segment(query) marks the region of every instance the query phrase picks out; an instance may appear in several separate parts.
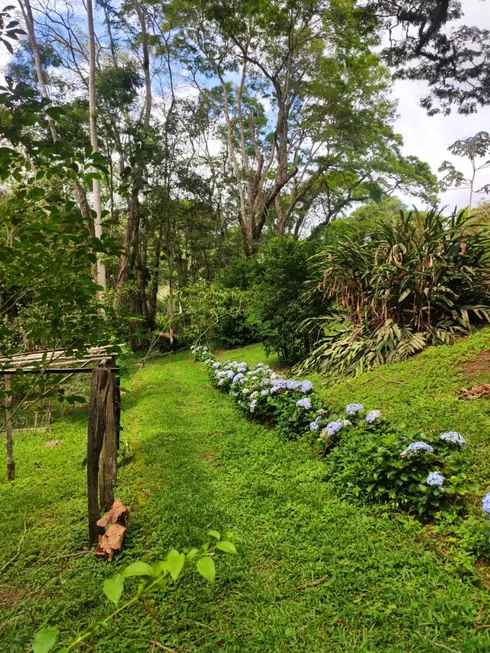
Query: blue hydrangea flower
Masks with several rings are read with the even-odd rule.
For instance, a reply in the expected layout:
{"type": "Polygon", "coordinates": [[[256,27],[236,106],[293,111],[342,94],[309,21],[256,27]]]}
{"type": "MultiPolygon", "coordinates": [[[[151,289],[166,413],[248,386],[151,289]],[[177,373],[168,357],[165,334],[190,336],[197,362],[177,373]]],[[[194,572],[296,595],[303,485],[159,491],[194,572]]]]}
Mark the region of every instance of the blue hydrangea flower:
{"type": "Polygon", "coordinates": [[[205,364],[209,365],[209,364],[213,363],[213,361],[214,359],[209,358],[205,360],[205,364]]]}
{"type": "Polygon", "coordinates": [[[251,401],[250,407],[250,411],[252,412],[254,411],[257,404],[257,399],[255,399],[251,401]]]}
{"type": "Polygon", "coordinates": [[[334,421],[327,424],[326,429],[325,429],[328,436],[332,436],[339,432],[342,428],[343,426],[343,422],[339,421],[334,421]]]}
{"type": "Polygon", "coordinates": [[[276,393],[280,390],[285,388],[286,386],[286,381],[283,379],[275,379],[272,387],[270,391],[272,395],[276,393]]]}
{"type": "Polygon", "coordinates": [[[260,392],[261,396],[268,396],[269,392],[269,390],[265,389],[260,392]]]}
{"type": "Polygon", "coordinates": [[[482,504],[482,509],[484,513],[485,513],[487,517],[490,517],[490,492],[483,497],[482,504]]]}
{"type": "Polygon", "coordinates": [[[346,410],[347,415],[352,416],[353,416],[360,412],[364,411],[364,406],[361,404],[356,403],[352,403],[347,405],[346,410]]]}
{"type": "Polygon", "coordinates": [[[222,378],[218,381],[218,386],[220,386],[224,384],[225,380],[226,379],[222,378]]]}
{"type": "Polygon", "coordinates": [[[315,431],[319,429],[319,424],[315,421],[313,422],[311,422],[309,426],[310,430],[311,431],[315,431]]]}
{"type": "Polygon", "coordinates": [[[289,390],[295,391],[296,390],[301,386],[301,382],[293,380],[287,380],[286,383],[286,388],[289,390]]]}
{"type": "Polygon", "coordinates": [[[441,473],[437,472],[433,472],[428,475],[428,476],[426,480],[427,485],[439,487],[439,489],[442,489],[444,484],[445,478],[441,473]]]}
{"type": "Polygon", "coordinates": [[[452,431],[450,432],[443,433],[439,436],[441,441],[449,442],[458,446],[462,449],[466,447],[466,440],[457,432],[452,431]]]}
{"type": "Polygon", "coordinates": [[[382,413],[378,410],[372,410],[367,413],[367,414],[365,418],[365,422],[369,424],[373,423],[380,418],[381,414],[382,413]]]}
{"type": "Polygon", "coordinates": [[[307,380],[306,380],[302,382],[301,381],[300,390],[303,394],[307,394],[313,390],[313,385],[311,381],[307,380]]]}
{"type": "Polygon", "coordinates": [[[305,410],[310,410],[312,406],[311,399],[308,397],[296,401],[296,405],[297,407],[307,409],[305,410]]]}
{"type": "Polygon", "coordinates": [[[213,366],[215,369],[219,369],[222,365],[222,363],[218,361],[214,363],[213,366]]]}
{"type": "Polygon", "coordinates": [[[401,454],[403,456],[416,453],[419,451],[426,451],[432,453],[434,448],[429,444],[423,441],[418,441],[410,444],[408,446],[401,454]]]}

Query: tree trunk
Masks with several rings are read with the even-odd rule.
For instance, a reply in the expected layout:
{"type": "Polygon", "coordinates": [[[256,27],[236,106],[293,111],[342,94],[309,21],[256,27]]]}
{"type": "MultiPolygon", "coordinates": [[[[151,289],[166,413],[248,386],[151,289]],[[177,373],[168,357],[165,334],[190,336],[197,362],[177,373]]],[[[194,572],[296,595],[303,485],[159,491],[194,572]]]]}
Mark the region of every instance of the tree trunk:
{"type": "MultiPolygon", "coordinates": [[[[93,153],[98,152],[98,138],[97,133],[95,75],[96,60],[93,7],[92,0],[87,0],[88,43],[89,45],[89,109],[90,137],[93,153]]],[[[95,237],[101,240],[102,234],[102,218],[100,179],[93,179],[93,196],[95,215],[95,237]]],[[[105,291],[107,287],[106,272],[105,265],[101,257],[100,252],[97,255],[97,283],[105,291]]],[[[93,171],[97,174],[97,169],[93,171]]]]}
{"type": "Polygon", "coordinates": [[[157,239],[155,245],[152,270],[152,275],[149,288],[148,299],[148,320],[150,329],[154,329],[156,325],[157,305],[159,284],[160,261],[162,246],[162,226],[160,225],[157,239]]]}
{"type": "MultiPolygon", "coordinates": [[[[35,33],[34,22],[30,0],[19,0],[19,2],[26,26],[32,51],[35,64],[36,74],[41,95],[44,99],[49,100],[49,98],[45,84],[41,58],[35,33]]],[[[91,210],[87,199],[85,190],[77,179],[74,182],[74,193],[81,215],[85,219],[87,227],[91,236],[95,235],[94,223],[91,217],[91,210]]],[[[58,141],[59,137],[54,119],[48,115],[47,119],[54,143],[58,141]]]]}
{"type": "Polygon", "coordinates": [[[170,344],[173,345],[174,343],[174,282],[173,278],[174,270],[173,253],[169,250],[168,255],[169,283],[169,289],[168,312],[167,310],[168,318],[168,330],[170,337],[170,344]]]}
{"type": "Polygon", "coordinates": [[[144,215],[140,221],[140,231],[139,246],[135,265],[138,279],[139,297],[140,310],[147,326],[148,326],[148,310],[147,289],[148,279],[149,277],[147,263],[147,255],[148,239],[147,228],[148,226],[147,219],[144,215]]]}

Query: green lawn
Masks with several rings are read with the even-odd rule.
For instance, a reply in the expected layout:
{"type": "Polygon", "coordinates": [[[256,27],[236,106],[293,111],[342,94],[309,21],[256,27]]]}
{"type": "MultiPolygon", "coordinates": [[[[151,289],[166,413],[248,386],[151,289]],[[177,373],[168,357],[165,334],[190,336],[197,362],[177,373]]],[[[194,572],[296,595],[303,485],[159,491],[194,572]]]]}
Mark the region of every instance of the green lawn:
{"type": "MultiPolygon", "coordinates": [[[[458,574],[450,560],[435,554],[431,541],[417,524],[343,503],[328,494],[323,465],[306,444],[280,442],[274,431],[247,421],[229,399],[209,386],[204,368],[181,354],[155,361],[122,384],[132,390],[124,395],[124,437],[135,450],[135,458],[120,470],[118,495],[134,509],[124,553],[110,566],[90,555],[56,557],[82,551],[86,535],[83,454],[86,426],[86,411],[75,411],[56,427],[55,434],[17,435],[18,480],[10,487],[0,476],[0,569],[20,551],[0,577],[0,651],[8,653],[26,652],[32,635],[42,624],[60,625],[66,638],[110,610],[101,588],[102,581],[133,560],[155,561],[173,547],[182,548],[203,542],[208,528],[235,532],[240,556],[219,556],[216,585],[210,586],[196,574],[186,575],[178,585],[121,617],[82,650],[118,653],[151,652],[153,638],[173,651],[256,651],[361,652],[454,651],[469,653],[490,651],[490,615],[490,599],[487,589],[458,574]],[[60,448],[46,449],[43,442],[54,437],[64,440],[60,448]]],[[[460,381],[449,377],[443,363],[453,369],[453,353],[463,357],[465,344],[441,350],[441,362],[436,363],[431,352],[408,363],[413,369],[395,366],[383,370],[383,378],[404,382],[391,384],[369,376],[321,390],[331,403],[361,399],[371,408],[380,407],[432,428],[456,428],[484,447],[488,420],[486,402],[460,402],[452,396],[460,381]],[[417,364],[428,368],[432,380],[424,385],[415,373],[417,364]]],[[[256,362],[264,357],[260,346],[224,353],[221,357],[256,362]]],[[[488,330],[471,347],[472,355],[488,346],[488,330]]]]}

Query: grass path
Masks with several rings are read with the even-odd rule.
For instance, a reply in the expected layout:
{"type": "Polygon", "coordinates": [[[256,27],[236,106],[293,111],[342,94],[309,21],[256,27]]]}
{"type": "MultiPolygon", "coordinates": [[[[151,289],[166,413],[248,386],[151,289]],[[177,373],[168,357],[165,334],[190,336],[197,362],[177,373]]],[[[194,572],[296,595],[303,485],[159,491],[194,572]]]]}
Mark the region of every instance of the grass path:
{"type": "MultiPolygon", "coordinates": [[[[247,421],[228,399],[209,385],[203,368],[183,354],[152,363],[137,374],[124,398],[124,434],[136,448],[136,458],[120,473],[120,495],[135,508],[125,551],[113,565],[105,566],[88,555],[40,564],[54,542],[61,551],[77,550],[83,537],[83,472],[70,473],[86,425],[80,420],[65,430],[66,446],[63,453],[66,476],[60,479],[60,448],[44,453],[41,441],[19,442],[18,452],[25,451],[24,476],[38,479],[45,490],[33,504],[22,556],[8,568],[0,582],[0,601],[7,591],[11,598],[0,604],[5,620],[0,627],[0,650],[9,653],[23,652],[29,636],[41,623],[62,624],[66,635],[106,612],[108,606],[101,594],[101,581],[134,559],[156,560],[173,546],[180,548],[202,543],[208,528],[235,532],[240,556],[217,559],[217,583],[211,587],[197,576],[188,577],[167,595],[156,595],[151,605],[137,608],[113,625],[100,642],[92,641],[85,651],[150,652],[153,638],[176,651],[277,652],[383,652],[456,651],[467,653],[490,651],[490,631],[479,626],[490,623],[489,593],[461,577],[431,550],[418,529],[387,515],[374,516],[330,497],[323,481],[324,468],[307,446],[279,441],[275,432],[247,421]],[[27,461],[44,454],[41,471],[33,472],[27,461]],[[66,504],[68,482],[72,483],[71,498],[66,504]],[[57,521],[62,513],[68,515],[63,526],[57,521]]],[[[23,525],[23,503],[34,495],[20,492],[0,480],[0,506],[9,501],[8,509],[0,513],[0,527],[12,535],[0,550],[0,566],[14,555],[23,525]]],[[[18,483],[25,491],[26,480],[18,483]]]]}

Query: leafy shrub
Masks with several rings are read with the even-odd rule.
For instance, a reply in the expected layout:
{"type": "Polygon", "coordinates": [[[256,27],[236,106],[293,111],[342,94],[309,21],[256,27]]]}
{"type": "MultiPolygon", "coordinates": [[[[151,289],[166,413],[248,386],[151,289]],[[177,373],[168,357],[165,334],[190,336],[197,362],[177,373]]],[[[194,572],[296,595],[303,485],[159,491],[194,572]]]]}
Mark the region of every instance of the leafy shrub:
{"type": "MultiPolygon", "coordinates": [[[[431,344],[445,343],[455,336],[467,333],[476,324],[490,319],[489,269],[490,237],[483,232],[467,229],[467,218],[463,211],[448,218],[436,212],[430,212],[423,216],[417,212],[402,214],[398,221],[380,223],[372,237],[359,240],[349,238],[327,246],[318,258],[319,274],[325,295],[336,302],[340,321],[333,323],[330,314],[322,319],[325,335],[300,367],[300,371],[315,368],[323,372],[354,373],[406,358],[431,344]]],[[[310,319],[309,324],[317,329],[319,321],[310,319]]]]}
{"type": "Polygon", "coordinates": [[[337,443],[326,457],[326,461],[331,485],[338,496],[361,499],[366,502],[373,501],[387,502],[395,508],[411,511],[425,517],[438,515],[460,503],[471,487],[465,472],[465,458],[461,447],[441,438],[428,438],[422,433],[383,423],[367,424],[365,419],[342,431],[337,443]]]}
{"type": "Polygon", "coordinates": [[[314,409],[314,400],[310,395],[313,389],[310,381],[299,381],[291,379],[283,379],[273,372],[271,368],[259,363],[255,369],[249,370],[247,364],[234,361],[229,361],[224,364],[209,359],[208,363],[211,382],[218,388],[228,393],[248,415],[278,425],[281,436],[287,439],[297,439],[305,430],[307,425],[311,422],[314,409]]]}
{"type": "MultiPolygon", "coordinates": [[[[466,475],[467,459],[464,454],[466,443],[463,437],[457,432],[444,433],[437,437],[423,439],[423,434],[392,425],[384,419],[378,410],[366,411],[362,404],[348,404],[343,414],[333,414],[325,407],[319,408],[310,380],[283,379],[260,362],[254,369],[249,369],[247,363],[234,361],[223,363],[214,360],[208,352],[204,352],[211,382],[218,388],[232,397],[248,416],[277,426],[281,438],[291,440],[307,436],[321,444],[321,455],[325,460],[332,489],[338,496],[368,502],[384,502],[395,508],[415,513],[423,518],[447,515],[461,506],[464,498],[472,487],[466,475]]],[[[490,492],[484,500],[484,508],[490,516],[490,492]]]]}
{"type": "Polygon", "coordinates": [[[254,264],[253,284],[251,288],[251,318],[258,328],[260,337],[266,348],[266,352],[276,351],[282,361],[295,362],[301,359],[310,351],[314,341],[314,333],[301,331],[300,326],[306,318],[319,314],[321,295],[307,292],[307,282],[311,274],[309,259],[317,251],[317,243],[310,241],[298,241],[289,236],[273,238],[260,252],[254,264]]]}
{"type": "Polygon", "coordinates": [[[200,282],[187,290],[183,298],[185,309],[185,315],[186,325],[181,328],[181,339],[185,341],[196,341],[200,336],[217,346],[232,348],[248,344],[257,341],[258,337],[257,330],[248,322],[247,309],[248,294],[243,290],[225,288],[215,284],[200,282]]]}

